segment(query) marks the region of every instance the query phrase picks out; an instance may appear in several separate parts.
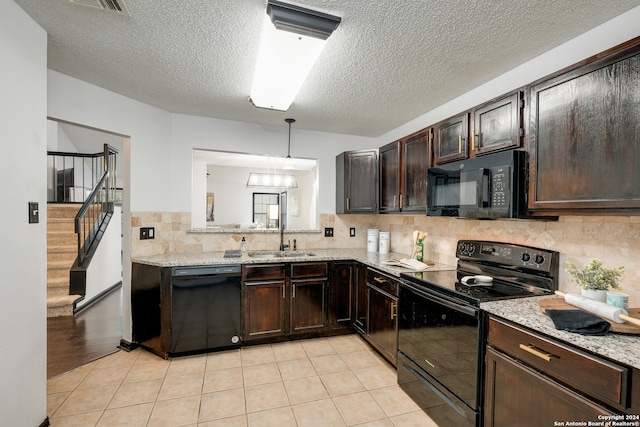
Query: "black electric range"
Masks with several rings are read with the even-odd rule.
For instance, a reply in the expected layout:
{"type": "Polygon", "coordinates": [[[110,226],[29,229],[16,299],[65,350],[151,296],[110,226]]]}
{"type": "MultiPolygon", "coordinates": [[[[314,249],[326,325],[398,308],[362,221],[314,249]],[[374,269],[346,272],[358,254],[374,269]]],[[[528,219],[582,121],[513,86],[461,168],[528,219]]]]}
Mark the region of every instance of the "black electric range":
{"type": "Polygon", "coordinates": [[[486,335],[486,319],[479,307],[481,302],[548,294],[552,294],[557,288],[559,253],[543,249],[496,242],[463,240],[457,243],[457,269],[450,271],[427,271],[402,273],[398,304],[398,385],[439,425],[480,426],[482,418],[484,342],[486,335]]]}
{"type": "Polygon", "coordinates": [[[456,270],[408,272],[401,273],[402,278],[418,286],[428,288],[462,300],[467,303],[477,306],[482,302],[530,296],[550,294],[557,289],[559,253],[554,251],[526,246],[495,242],[462,240],[458,242],[456,254],[458,261],[456,270]],[[472,278],[477,275],[490,277],[492,282],[481,282],[472,278]],[[472,277],[463,281],[465,277],[472,277]]]}

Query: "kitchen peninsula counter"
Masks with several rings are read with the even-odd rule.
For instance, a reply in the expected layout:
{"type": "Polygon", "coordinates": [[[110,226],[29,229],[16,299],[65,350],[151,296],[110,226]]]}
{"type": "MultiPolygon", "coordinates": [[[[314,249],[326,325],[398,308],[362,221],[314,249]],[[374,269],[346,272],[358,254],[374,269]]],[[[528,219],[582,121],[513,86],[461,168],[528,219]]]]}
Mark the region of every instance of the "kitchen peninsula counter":
{"type": "MultiPolygon", "coordinates": [[[[160,267],[179,267],[201,265],[257,264],[291,262],[308,262],[353,260],[396,276],[403,272],[412,271],[408,269],[382,264],[382,261],[397,258],[407,258],[409,255],[393,252],[382,254],[375,252],[369,252],[365,249],[311,249],[298,252],[312,253],[315,255],[298,257],[291,256],[272,258],[255,258],[250,256],[245,251],[241,257],[229,258],[224,258],[224,252],[175,253],[136,257],[132,258],[132,262],[160,267]]],[[[428,271],[455,270],[455,266],[451,266],[434,262],[434,265],[429,267],[428,271]]]]}
{"type": "Polygon", "coordinates": [[[530,329],[589,352],[635,368],[640,370],[640,335],[609,333],[605,336],[586,336],[556,329],[550,318],[538,309],[537,301],[544,298],[558,298],[551,296],[542,297],[522,298],[481,303],[481,309],[489,313],[530,329]]]}

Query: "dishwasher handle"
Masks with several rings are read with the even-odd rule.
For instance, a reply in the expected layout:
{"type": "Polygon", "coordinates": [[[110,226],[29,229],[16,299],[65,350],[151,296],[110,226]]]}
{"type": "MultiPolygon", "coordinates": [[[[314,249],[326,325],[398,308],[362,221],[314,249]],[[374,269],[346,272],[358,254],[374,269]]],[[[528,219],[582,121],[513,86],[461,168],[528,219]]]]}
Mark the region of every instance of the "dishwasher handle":
{"type": "Polygon", "coordinates": [[[204,266],[182,267],[172,267],[172,277],[201,276],[224,275],[241,275],[241,265],[225,265],[221,266],[217,265],[218,266],[204,266]]]}

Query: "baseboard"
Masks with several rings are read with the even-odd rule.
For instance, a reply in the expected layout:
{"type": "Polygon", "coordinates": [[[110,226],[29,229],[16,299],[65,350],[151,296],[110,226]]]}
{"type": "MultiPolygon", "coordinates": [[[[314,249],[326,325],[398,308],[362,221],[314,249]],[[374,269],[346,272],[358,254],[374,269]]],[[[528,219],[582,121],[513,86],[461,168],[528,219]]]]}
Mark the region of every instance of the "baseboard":
{"type": "Polygon", "coordinates": [[[41,427],[48,427],[50,426],[50,422],[48,417],[46,417],[44,421],[38,426],[41,427]]]}
{"type": "Polygon", "coordinates": [[[118,348],[128,352],[132,351],[139,347],[138,343],[134,343],[121,339],[118,348]]]}
{"type": "Polygon", "coordinates": [[[82,307],[77,309],[75,307],[73,314],[77,315],[94,305],[114,291],[118,289],[122,286],[122,281],[119,282],[106,289],[99,294],[87,301],[82,307]]]}

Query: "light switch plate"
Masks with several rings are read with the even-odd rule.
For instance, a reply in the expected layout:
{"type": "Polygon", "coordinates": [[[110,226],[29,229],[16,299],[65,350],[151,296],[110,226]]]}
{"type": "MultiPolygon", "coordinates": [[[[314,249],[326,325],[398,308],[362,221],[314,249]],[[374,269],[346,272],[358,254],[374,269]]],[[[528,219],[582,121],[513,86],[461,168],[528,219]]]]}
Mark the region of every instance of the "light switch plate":
{"type": "Polygon", "coordinates": [[[356,233],[356,231],[355,227],[351,227],[350,230],[350,237],[355,237],[356,233]]]}
{"type": "Polygon", "coordinates": [[[39,211],[38,202],[28,202],[29,211],[28,218],[29,223],[39,223],[39,211]]]}
{"type": "Polygon", "coordinates": [[[332,228],[325,228],[325,231],[324,236],[327,237],[333,237],[333,233],[334,229],[332,228]]]}

